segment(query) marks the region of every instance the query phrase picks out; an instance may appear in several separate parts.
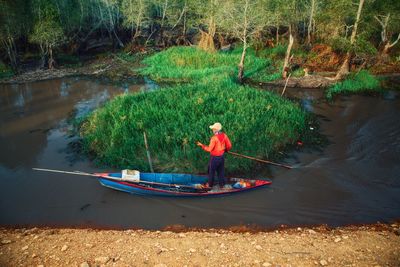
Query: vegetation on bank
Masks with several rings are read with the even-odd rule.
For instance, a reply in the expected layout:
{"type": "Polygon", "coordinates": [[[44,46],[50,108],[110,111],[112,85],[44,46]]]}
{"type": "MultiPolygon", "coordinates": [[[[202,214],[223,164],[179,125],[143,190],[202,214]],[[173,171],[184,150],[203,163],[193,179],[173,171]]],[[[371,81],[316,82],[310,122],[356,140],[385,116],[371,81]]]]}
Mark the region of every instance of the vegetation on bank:
{"type": "Polygon", "coordinates": [[[350,53],[350,57],[365,60],[376,57],[387,60],[390,55],[393,59],[399,56],[400,24],[400,2],[396,0],[374,1],[345,1],[309,0],[305,1],[287,0],[264,0],[244,1],[228,0],[216,3],[215,1],[145,0],[138,1],[134,0],[106,1],[102,0],[16,0],[12,1],[0,1],[0,59],[17,72],[21,62],[26,54],[39,54],[42,67],[53,68],[59,60],[58,55],[65,53],[75,56],[94,51],[107,51],[121,49],[132,52],[144,51],[149,47],[165,48],[171,46],[195,44],[208,51],[216,51],[221,48],[237,43],[241,44],[244,57],[248,48],[252,47],[258,51],[263,48],[275,46],[275,52],[284,55],[288,39],[294,37],[294,49],[303,46],[309,48],[316,44],[329,44],[344,55],[350,53]]]}
{"type": "Polygon", "coordinates": [[[332,99],[335,95],[340,94],[354,94],[368,92],[376,92],[381,90],[381,88],[379,79],[365,70],[361,70],[360,72],[351,74],[346,80],[337,83],[329,87],[326,92],[327,99],[332,99]]]}
{"type": "MultiPolygon", "coordinates": [[[[128,167],[149,170],[142,132],[146,132],[155,168],[159,171],[188,172],[206,172],[205,168],[208,158],[205,152],[195,145],[195,140],[207,143],[210,137],[209,125],[217,120],[221,122],[232,140],[235,150],[262,158],[272,158],[289,144],[294,144],[305,132],[309,116],[298,105],[271,92],[258,90],[250,87],[237,84],[235,75],[237,58],[239,54],[234,51],[229,52],[209,53],[195,48],[185,47],[174,47],[156,54],[145,59],[146,67],[141,69],[141,72],[160,82],[169,81],[185,81],[153,92],[125,95],[120,96],[108,103],[102,108],[92,113],[82,124],[80,130],[84,140],[85,149],[95,154],[100,163],[123,168],[128,167]]],[[[229,157],[228,171],[247,171],[255,164],[251,161],[229,157]]],[[[251,54],[247,59],[254,63],[254,67],[247,69],[246,76],[265,69],[269,62],[251,54]]]]}
{"type": "MultiPolygon", "coordinates": [[[[232,51],[211,53],[204,51],[194,47],[174,47],[142,60],[146,67],[141,70],[141,74],[149,76],[156,81],[193,82],[200,82],[198,80],[209,79],[215,76],[227,75],[234,78],[238,70],[238,63],[241,55],[238,49],[232,51]]],[[[250,77],[259,72],[263,72],[266,68],[271,66],[271,61],[268,59],[263,59],[254,55],[254,53],[249,53],[245,60],[249,66],[245,71],[245,77],[250,77]]]]}

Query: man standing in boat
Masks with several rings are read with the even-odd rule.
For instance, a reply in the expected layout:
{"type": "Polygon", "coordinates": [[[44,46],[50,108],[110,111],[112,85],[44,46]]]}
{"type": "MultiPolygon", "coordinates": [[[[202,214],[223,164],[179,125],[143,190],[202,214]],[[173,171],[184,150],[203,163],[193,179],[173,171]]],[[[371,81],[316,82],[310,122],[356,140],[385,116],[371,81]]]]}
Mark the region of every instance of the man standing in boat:
{"type": "Polygon", "coordinates": [[[224,169],[224,153],[230,150],[232,146],[229,138],[225,133],[221,132],[222,128],[221,123],[217,122],[208,127],[213,131],[213,135],[211,138],[209,146],[207,146],[199,142],[195,143],[199,146],[205,151],[210,153],[210,159],[208,167],[208,184],[211,189],[213,187],[214,181],[215,172],[217,172],[219,180],[219,184],[222,189],[225,184],[224,169]]]}

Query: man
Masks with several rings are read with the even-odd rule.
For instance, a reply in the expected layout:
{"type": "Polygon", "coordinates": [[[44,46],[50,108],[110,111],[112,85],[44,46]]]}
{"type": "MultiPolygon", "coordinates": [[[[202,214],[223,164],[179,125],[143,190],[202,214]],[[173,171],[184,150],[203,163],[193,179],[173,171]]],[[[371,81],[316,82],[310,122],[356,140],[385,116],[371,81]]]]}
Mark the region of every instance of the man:
{"type": "Polygon", "coordinates": [[[208,184],[211,189],[213,187],[214,181],[215,172],[217,172],[219,180],[219,184],[221,188],[225,186],[224,167],[224,155],[225,151],[229,151],[232,147],[231,142],[228,137],[225,133],[221,132],[222,126],[218,121],[209,127],[213,132],[214,135],[211,138],[209,146],[207,146],[197,141],[197,145],[207,152],[210,152],[210,159],[208,169],[208,184]]]}

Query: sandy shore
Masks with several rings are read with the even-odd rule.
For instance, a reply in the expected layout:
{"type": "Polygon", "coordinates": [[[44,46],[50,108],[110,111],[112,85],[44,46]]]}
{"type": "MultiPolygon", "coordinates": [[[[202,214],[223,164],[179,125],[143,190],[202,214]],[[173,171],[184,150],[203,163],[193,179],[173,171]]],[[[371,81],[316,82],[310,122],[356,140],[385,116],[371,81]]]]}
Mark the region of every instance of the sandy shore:
{"type": "Polygon", "coordinates": [[[129,230],[55,229],[0,229],[0,266],[159,266],[316,266],[400,266],[400,223],[388,225],[378,225],[329,229],[324,227],[277,230],[270,232],[237,232],[226,230],[202,230],[181,232],[163,231],[129,230]]]}

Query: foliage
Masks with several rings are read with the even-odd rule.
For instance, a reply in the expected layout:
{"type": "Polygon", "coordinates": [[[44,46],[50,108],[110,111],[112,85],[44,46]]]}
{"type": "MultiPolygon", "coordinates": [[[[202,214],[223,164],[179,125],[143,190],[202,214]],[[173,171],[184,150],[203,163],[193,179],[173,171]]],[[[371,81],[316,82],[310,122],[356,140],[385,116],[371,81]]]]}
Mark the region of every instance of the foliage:
{"type": "Polygon", "coordinates": [[[14,75],[14,72],[6,65],[2,62],[0,60],[0,79],[8,78],[14,75]]]}
{"type": "Polygon", "coordinates": [[[341,94],[350,94],[367,92],[371,92],[380,91],[381,89],[379,80],[375,76],[371,75],[367,70],[363,70],[356,74],[353,74],[345,80],[337,83],[328,88],[326,95],[328,99],[332,99],[334,95],[341,94]]]}
{"type": "Polygon", "coordinates": [[[130,29],[132,33],[132,38],[140,36],[140,30],[142,26],[146,23],[147,18],[145,17],[147,13],[148,6],[148,1],[142,0],[122,0],[120,9],[124,18],[123,21],[123,26],[130,29]]]}
{"type": "Polygon", "coordinates": [[[352,49],[356,55],[362,55],[360,56],[366,55],[364,56],[372,55],[376,55],[377,53],[377,49],[368,41],[360,36],[356,41],[352,49]]]}
{"type": "MultiPolygon", "coordinates": [[[[103,108],[95,111],[81,127],[81,131],[86,149],[95,153],[99,161],[104,164],[122,168],[128,167],[143,170],[148,170],[143,138],[143,132],[146,132],[156,171],[186,172],[205,172],[207,157],[203,151],[194,145],[195,141],[199,140],[205,143],[209,140],[210,134],[208,125],[215,121],[220,121],[224,126],[234,145],[234,150],[260,157],[270,157],[288,144],[294,143],[305,129],[307,115],[299,106],[268,91],[261,91],[245,86],[240,86],[230,80],[220,77],[211,82],[178,85],[149,93],[144,93],[125,95],[120,96],[106,104],[103,108]]],[[[241,160],[228,157],[228,171],[242,171],[250,169],[253,164],[251,161],[241,160]]]]}
{"type": "Polygon", "coordinates": [[[295,69],[292,73],[292,77],[303,77],[305,73],[303,68],[299,68],[295,69]]]}
{"type": "Polygon", "coordinates": [[[140,54],[135,54],[128,52],[118,52],[120,53],[116,53],[115,56],[123,61],[131,63],[135,63],[139,61],[140,61],[141,57],[142,58],[144,57],[140,54]]]}
{"type": "Polygon", "coordinates": [[[28,9],[26,5],[23,0],[7,1],[1,0],[0,3],[0,56],[3,49],[6,53],[11,66],[14,70],[18,70],[18,53],[16,44],[16,40],[26,34],[28,27],[27,23],[28,13],[28,9]]]}
{"type": "Polygon", "coordinates": [[[0,3],[0,41],[3,41],[8,38],[12,38],[15,39],[21,36],[24,32],[26,28],[25,20],[27,15],[26,10],[27,6],[25,5],[23,0],[7,1],[2,0],[0,3]]]}
{"type": "MultiPolygon", "coordinates": [[[[213,79],[214,76],[225,76],[234,77],[237,72],[237,67],[240,57],[237,49],[230,52],[209,53],[205,51],[191,47],[173,47],[171,48],[147,58],[142,62],[148,66],[141,70],[142,75],[148,75],[153,79],[157,81],[197,81],[203,79],[213,79]]],[[[249,67],[245,70],[245,75],[250,76],[267,66],[268,61],[256,57],[250,53],[246,58],[246,63],[249,67]]]]}
{"type": "Polygon", "coordinates": [[[349,41],[348,39],[341,37],[336,37],[329,39],[328,43],[332,48],[335,52],[341,53],[345,53],[351,49],[350,39],[349,41]]]}
{"type": "Polygon", "coordinates": [[[35,43],[42,44],[47,44],[51,46],[55,46],[63,40],[64,35],[62,31],[62,29],[59,24],[58,24],[53,21],[41,21],[41,22],[35,25],[33,33],[31,36],[30,40],[35,43]]]}
{"type": "Polygon", "coordinates": [[[46,0],[36,0],[35,3],[37,5],[35,13],[36,21],[33,28],[33,31],[30,36],[30,41],[44,46],[50,47],[54,47],[60,44],[64,41],[64,34],[63,29],[59,20],[59,15],[54,7],[50,1],[46,0]]]}
{"type": "Polygon", "coordinates": [[[56,57],[57,62],[62,65],[70,67],[78,67],[82,66],[82,63],[79,57],[74,55],[66,54],[58,54],[56,57]]]}
{"type": "Polygon", "coordinates": [[[287,46],[285,45],[281,45],[281,44],[271,48],[267,48],[261,51],[259,54],[260,57],[270,58],[275,59],[280,58],[284,58],[287,48],[287,46]]]}
{"type": "MultiPolygon", "coordinates": [[[[176,44],[198,44],[196,36],[205,31],[213,41],[217,41],[216,47],[241,40],[262,47],[266,39],[282,44],[269,51],[272,58],[280,58],[285,52],[284,44],[290,28],[298,44],[304,43],[306,38],[305,25],[312,21],[313,42],[330,43],[337,51],[346,52],[350,49],[358,55],[364,56],[374,54],[386,44],[395,44],[400,32],[400,2],[396,0],[374,1],[366,1],[363,10],[357,33],[360,37],[352,49],[348,44],[357,11],[357,5],[347,0],[315,0],[316,5],[314,15],[310,21],[310,10],[311,0],[298,1],[294,0],[229,0],[223,1],[209,0],[205,1],[185,0],[16,0],[12,1],[0,0],[0,42],[1,56],[8,57],[13,66],[17,64],[21,48],[32,43],[36,44],[56,46],[65,42],[71,47],[79,46],[94,38],[105,37],[112,39],[114,45],[121,47],[133,39],[138,45],[151,44],[164,47],[176,44]],[[277,28],[280,39],[275,41],[277,28]]],[[[23,50],[29,52],[29,48],[23,50]]]]}

